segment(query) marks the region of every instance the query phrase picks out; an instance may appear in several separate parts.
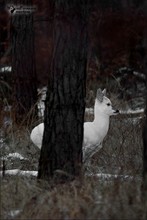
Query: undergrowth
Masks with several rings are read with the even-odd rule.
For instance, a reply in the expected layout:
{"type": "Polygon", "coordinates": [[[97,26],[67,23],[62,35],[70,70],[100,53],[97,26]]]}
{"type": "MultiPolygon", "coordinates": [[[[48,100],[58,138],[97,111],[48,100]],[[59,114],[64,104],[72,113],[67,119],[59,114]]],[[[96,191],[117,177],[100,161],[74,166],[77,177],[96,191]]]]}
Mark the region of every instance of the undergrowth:
{"type": "Polygon", "coordinates": [[[13,219],[145,219],[146,211],[144,202],[142,201],[141,190],[141,182],[133,180],[127,181],[121,181],[117,179],[110,181],[102,181],[98,178],[94,177],[84,177],[80,180],[75,180],[67,184],[55,185],[46,183],[46,182],[37,181],[33,179],[24,177],[20,177],[8,177],[2,180],[1,193],[1,219],[12,219],[12,213],[17,210],[19,210],[18,215],[13,217],[13,219]]]}
{"type": "MultiPolygon", "coordinates": [[[[78,179],[66,184],[59,184],[49,183],[42,181],[38,181],[36,177],[10,176],[4,176],[1,180],[1,219],[146,219],[146,204],[143,199],[142,186],[142,129],[143,113],[132,117],[132,115],[120,115],[112,117],[108,134],[103,143],[103,147],[98,153],[94,155],[91,161],[90,173],[94,173],[92,176],[88,175],[89,170],[78,179]],[[95,175],[98,173],[102,173],[122,175],[128,175],[132,178],[127,179],[115,178],[109,180],[105,180],[95,175]]],[[[26,159],[22,160],[11,158],[5,161],[5,169],[37,170],[40,151],[37,147],[32,144],[30,140],[30,128],[36,123],[30,122],[33,124],[27,123],[27,126],[22,125],[21,127],[9,125],[3,129],[3,133],[1,136],[1,161],[7,154],[17,152],[19,153],[26,159]]],[[[93,118],[91,115],[86,115],[85,120],[89,121],[93,118]]]]}

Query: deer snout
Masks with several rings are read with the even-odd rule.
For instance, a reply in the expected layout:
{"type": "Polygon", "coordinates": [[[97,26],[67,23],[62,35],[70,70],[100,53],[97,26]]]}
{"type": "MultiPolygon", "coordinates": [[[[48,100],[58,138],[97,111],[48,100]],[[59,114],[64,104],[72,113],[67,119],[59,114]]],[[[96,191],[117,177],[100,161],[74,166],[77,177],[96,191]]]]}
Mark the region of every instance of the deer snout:
{"type": "Polygon", "coordinates": [[[117,110],[114,111],[115,114],[118,114],[119,112],[118,108],[117,110]]]}

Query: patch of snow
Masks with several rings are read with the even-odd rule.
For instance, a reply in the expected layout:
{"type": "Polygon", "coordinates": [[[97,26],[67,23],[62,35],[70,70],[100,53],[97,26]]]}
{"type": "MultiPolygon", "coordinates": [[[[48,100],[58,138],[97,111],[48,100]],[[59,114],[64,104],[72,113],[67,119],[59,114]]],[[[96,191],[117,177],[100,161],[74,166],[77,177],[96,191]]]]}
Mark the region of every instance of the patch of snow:
{"type": "MultiPolygon", "coordinates": [[[[133,110],[131,109],[125,110],[120,110],[120,114],[136,114],[143,113],[144,112],[144,108],[140,109],[133,110]]],[[[94,114],[94,109],[92,108],[85,108],[85,113],[92,114],[94,114]]]]}
{"type": "Polygon", "coordinates": [[[85,108],[85,113],[92,114],[94,114],[94,108],[85,108]]]}
{"type": "Polygon", "coordinates": [[[43,88],[40,89],[40,88],[37,89],[38,93],[39,98],[40,97],[38,101],[38,116],[40,117],[44,117],[45,103],[46,97],[47,87],[43,87],[43,88]]]}
{"type": "Polygon", "coordinates": [[[37,89],[38,95],[41,95],[41,100],[45,101],[46,97],[47,87],[46,86],[44,87],[40,88],[42,89],[39,88],[37,89]]]}
{"type": "MultiPolygon", "coordinates": [[[[17,175],[32,176],[37,176],[38,171],[27,171],[16,169],[12,169],[14,170],[7,170],[5,171],[5,175],[17,175]]],[[[4,175],[3,174],[3,171],[0,171],[0,176],[4,175]]]]}
{"type": "Polygon", "coordinates": [[[144,111],[144,109],[137,109],[135,110],[130,109],[126,110],[122,110],[121,109],[120,114],[137,114],[145,112],[144,111]]]}
{"type": "MultiPolygon", "coordinates": [[[[86,174],[86,176],[97,177],[101,179],[102,180],[110,180],[115,179],[130,180],[138,179],[139,180],[142,178],[138,176],[124,175],[111,174],[97,173],[96,174],[92,173],[90,174],[86,174]]],[[[14,170],[7,170],[5,171],[5,175],[18,175],[22,176],[20,175],[25,176],[34,176],[36,177],[38,173],[38,171],[27,171],[16,169],[12,169],[14,170]]],[[[3,172],[1,170],[0,172],[0,176],[2,176],[3,172]]]]}
{"type": "Polygon", "coordinates": [[[22,210],[11,210],[8,214],[9,217],[13,218],[17,216],[22,210]]]}
{"type": "Polygon", "coordinates": [[[144,79],[145,81],[146,76],[145,78],[145,74],[135,71],[133,71],[133,73],[134,75],[139,77],[140,78],[144,79]]]}
{"type": "Polygon", "coordinates": [[[12,66],[7,66],[0,68],[0,72],[11,72],[12,70],[12,66]]]}
{"type": "Polygon", "coordinates": [[[17,153],[10,153],[4,157],[1,158],[4,160],[8,160],[9,158],[13,158],[23,160],[27,160],[27,158],[25,158],[20,154],[16,152],[17,153]]]}
{"type": "Polygon", "coordinates": [[[137,124],[139,122],[141,122],[139,121],[143,118],[141,116],[139,117],[135,117],[124,119],[124,122],[128,123],[126,124],[130,123],[137,124]]]}
{"type": "Polygon", "coordinates": [[[12,110],[12,106],[11,105],[7,105],[5,106],[4,107],[4,111],[9,112],[12,110]]]}
{"type": "Polygon", "coordinates": [[[40,117],[44,117],[44,115],[45,105],[43,101],[39,101],[38,104],[38,116],[40,117]]]}
{"type": "Polygon", "coordinates": [[[3,146],[2,144],[4,143],[5,139],[4,138],[0,136],[0,148],[4,147],[3,146]]]}
{"type": "Polygon", "coordinates": [[[125,180],[130,179],[128,180],[133,180],[135,178],[139,179],[139,177],[136,177],[128,175],[124,175],[110,174],[98,173],[96,174],[88,174],[88,176],[92,176],[101,178],[103,180],[118,179],[119,178],[125,180]]]}
{"type": "Polygon", "coordinates": [[[124,71],[130,69],[127,67],[121,67],[120,69],[119,67],[119,72],[124,71]]]}

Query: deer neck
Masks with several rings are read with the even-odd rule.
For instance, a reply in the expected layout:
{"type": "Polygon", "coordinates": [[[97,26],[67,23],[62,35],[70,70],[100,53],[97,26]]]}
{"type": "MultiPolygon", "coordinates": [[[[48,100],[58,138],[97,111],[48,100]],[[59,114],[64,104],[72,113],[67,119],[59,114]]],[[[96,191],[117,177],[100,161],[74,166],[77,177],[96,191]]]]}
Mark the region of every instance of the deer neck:
{"type": "Polygon", "coordinates": [[[109,126],[109,122],[110,116],[105,114],[102,112],[97,110],[97,108],[95,108],[94,111],[94,119],[93,123],[97,131],[100,132],[105,136],[107,134],[109,126]]]}

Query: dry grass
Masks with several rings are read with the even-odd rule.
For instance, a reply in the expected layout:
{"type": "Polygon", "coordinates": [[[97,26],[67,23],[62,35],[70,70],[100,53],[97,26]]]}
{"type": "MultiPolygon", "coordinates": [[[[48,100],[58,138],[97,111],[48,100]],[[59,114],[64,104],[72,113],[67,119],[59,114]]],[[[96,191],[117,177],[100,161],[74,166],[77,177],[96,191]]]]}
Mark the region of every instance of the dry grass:
{"type": "Polygon", "coordinates": [[[111,119],[110,128],[107,136],[103,144],[103,147],[94,158],[94,163],[100,168],[101,166],[103,171],[105,168],[105,172],[112,173],[117,173],[133,175],[137,175],[141,174],[142,170],[142,120],[135,121],[135,118],[132,118],[124,115],[124,116],[119,115],[119,116],[114,117],[111,119]]]}
{"type": "MultiPolygon", "coordinates": [[[[125,175],[130,175],[135,178],[123,180],[119,178],[106,181],[102,181],[102,179],[95,176],[92,177],[84,176],[70,183],[58,185],[54,185],[54,183],[48,183],[41,181],[38,182],[35,177],[5,176],[1,181],[1,219],[85,219],[146,219],[146,209],[145,204],[142,198],[141,186],[142,164],[142,125],[143,115],[139,115],[142,119],[137,120],[130,115],[119,115],[111,118],[110,130],[104,142],[103,147],[92,159],[92,165],[89,170],[94,173],[100,172],[107,173],[125,175]],[[16,216],[12,216],[12,211],[15,211],[20,209],[20,213],[16,216]]],[[[9,128],[4,136],[4,141],[1,148],[1,157],[11,152],[17,152],[24,156],[28,160],[17,160],[9,159],[6,163],[6,169],[11,169],[18,168],[24,170],[37,170],[39,155],[39,150],[31,143],[29,138],[30,128],[21,126],[22,127],[17,127],[9,128]]],[[[88,120],[93,120],[91,115],[86,118],[88,120]]]]}
{"type": "MultiPolygon", "coordinates": [[[[56,185],[43,182],[37,182],[35,178],[29,177],[21,177],[19,176],[11,177],[5,176],[1,182],[1,219],[12,219],[12,210],[22,210],[14,219],[145,219],[145,209],[144,202],[142,202],[141,189],[141,178],[136,178],[124,180],[119,179],[112,179],[108,181],[102,181],[101,178],[82,176],[80,180],[76,180],[68,184],[56,185]]],[[[98,154],[93,157],[91,171],[94,173],[101,172],[105,173],[129,175],[136,177],[141,177],[142,171],[142,141],[141,134],[142,124],[141,120],[135,123],[133,118],[128,120],[128,116],[120,116],[122,115],[112,118],[109,132],[102,149],[98,154]]],[[[6,164],[8,168],[17,168],[29,170],[33,169],[37,169],[37,164],[39,156],[38,149],[32,145],[29,139],[29,131],[21,128],[21,131],[16,129],[13,135],[13,140],[9,141],[9,145],[13,146],[13,151],[19,152],[24,156],[28,158],[28,161],[11,161],[7,161],[6,164]]],[[[11,139],[11,134],[8,138],[11,139]]]]}
{"type": "Polygon", "coordinates": [[[2,180],[1,195],[1,219],[8,219],[12,218],[10,210],[21,210],[20,214],[13,219],[145,219],[145,209],[144,204],[141,199],[140,182],[136,181],[123,182],[118,179],[110,182],[104,182],[96,178],[89,178],[83,177],[82,181],[76,180],[71,183],[53,186],[49,185],[44,182],[37,182],[32,179],[16,177],[11,177],[11,179],[7,178],[2,180]]]}

